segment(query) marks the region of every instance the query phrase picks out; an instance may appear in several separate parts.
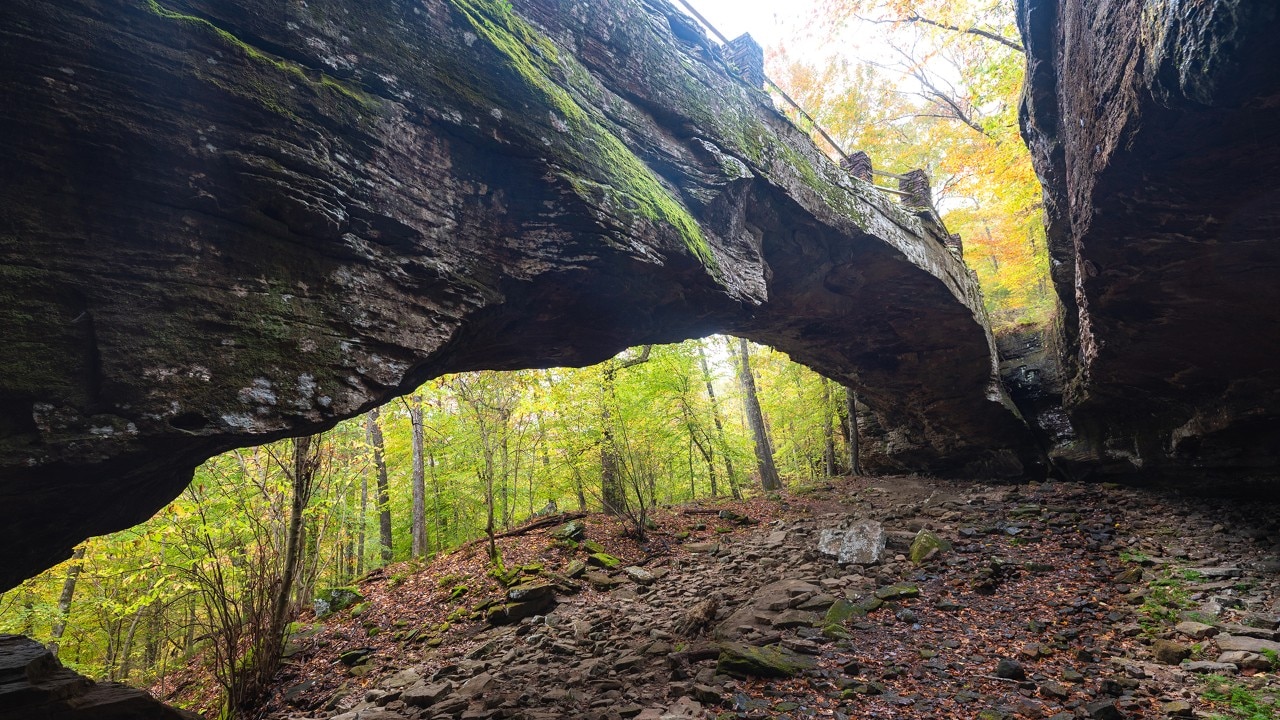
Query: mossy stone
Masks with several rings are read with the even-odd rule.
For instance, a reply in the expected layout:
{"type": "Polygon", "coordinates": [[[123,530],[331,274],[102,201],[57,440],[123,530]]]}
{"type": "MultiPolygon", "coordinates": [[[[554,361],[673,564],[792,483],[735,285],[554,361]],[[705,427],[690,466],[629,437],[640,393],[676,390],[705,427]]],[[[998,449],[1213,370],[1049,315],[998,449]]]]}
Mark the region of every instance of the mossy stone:
{"type": "Polygon", "coordinates": [[[603,552],[597,552],[589,556],[588,563],[599,567],[609,569],[616,568],[621,564],[621,560],[618,558],[603,552]]]}
{"type": "Polygon", "coordinates": [[[779,645],[753,646],[742,643],[730,642],[721,645],[716,672],[743,679],[754,677],[789,678],[816,667],[816,660],[811,657],[798,654],[779,645]]]}
{"type": "Polygon", "coordinates": [[[929,530],[921,529],[913,540],[909,550],[909,557],[912,562],[917,565],[934,556],[952,548],[951,543],[941,538],[929,530]]]}

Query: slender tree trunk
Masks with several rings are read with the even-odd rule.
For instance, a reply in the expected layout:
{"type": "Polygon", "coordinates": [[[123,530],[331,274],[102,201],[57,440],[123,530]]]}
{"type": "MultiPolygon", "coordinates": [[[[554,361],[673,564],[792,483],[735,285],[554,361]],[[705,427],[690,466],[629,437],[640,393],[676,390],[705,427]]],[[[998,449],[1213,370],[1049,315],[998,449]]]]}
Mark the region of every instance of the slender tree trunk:
{"type": "Polygon", "coordinates": [[[690,488],[690,501],[696,499],[696,478],[694,456],[693,452],[694,448],[693,436],[691,431],[687,449],[687,453],[690,488]]]}
{"type": "Polygon", "coordinates": [[[850,470],[852,475],[857,476],[862,474],[859,456],[860,452],[860,441],[858,429],[856,408],[857,400],[856,392],[851,388],[845,387],[847,410],[847,430],[850,470]]]}
{"type": "Polygon", "coordinates": [[[824,377],[822,381],[823,393],[823,424],[825,444],[824,451],[825,474],[828,478],[836,476],[835,439],[831,393],[831,382],[824,377]]]}
{"type": "Polygon", "coordinates": [[[512,515],[512,505],[511,488],[513,481],[510,471],[510,457],[509,442],[505,431],[500,448],[501,454],[501,487],[502,509],[501,513],[503,529],[510,530],[512,515]]]}
{"type": "Polygon", "coordinates": [[[601,459],[601,488],[602,510],[607,515],[618,515],[624,510],[626,501],[619,472],[617,450],[612,424],[611,406],[615,395],[615,368],[608,367],[604,374],[603,400],[601,410],[602,432],[601,459]]]}
{"type": "Polygon", "coordinates": [[[190,657],[194,649],[196,637],[196,602],[193,596],[188,602],[187,608],[186,629],[183,642],[184,654],[184,659],[190,657]]]}
{"type": "Polygon", "coordinates": [[[719,402],[714,390],[713,381],[705,351],[700,340],[697,344],[700,363],[706,390],[712,406],[713,419],[717,434],[717,438],[726,467],[727,479],[730,485],[732,497],[736,499],[741,499],[741,494],[736,481],[732,458],[726,439],[719,402]]]}
{"type": "Polygon", "coordinates": [[[749,425],[753,435],[755,452],[763,489],[767,491],[779,490],[783,487],[774,462],[771,444],[759,402],[755,381],[750,366],[750,354],[747,339],[739,338],[739,380],[744,397],[744,404],[749,425]]]}
{"type": "Polygon", "coordinates": [[[384,564],[390,562],[393,557],[393,543],[390,507],[388,470],[385,462],[383,434],[379,425],[379,410],[375,408],[367,414],[367,435],[368,441],[373,450],[377,490],[377,505],[379,516],[381,559],[384,564]]]}
{"type": "Polygon", "coordinates": [[[51,640],[48,645],[49,650],[56,659],[58,655],[60,642],[66,629],[67,620],[74,594],[78,577],[82,570],[86,547],[82,545],[73,551],[72,563],[68,568],[68,572],[58,602],[58,615],[51,628],[51,640]]]}
{"type": "Polygon", "coordinates": [[[436,529],[436,548],[443,551],[447,544],[444,532],[447,527],[447,516],[441,517],[441,488],[439,479],[436,469],[436,460],[433,452],[429,452],[427,460],[429,465],[432,480],[434,501],[433,506],[433,516],[436,529]]]}
{"type": "Polygon", "coordinates": [[[356,577],[364,576],[367,521],[368,499],[369,495],[368,472],[367,468],[361,473],[361,491],[356,554],[356,577]]]}
{"type": "Polygon", "coordinates": [[[710,439],[706,438],[706,444],[691,432],[690,438],[693,445],[698,449],[704,460],[707,466],[710,480],[711,494],[713,498],[718,497],[717,476],[717,472],[714,457],[714,453],[711,447],[710,439]]]}
{"type": "Polygon", "coordinates": [[[151,605],[148,615],[148,623],[147,640],[144,650],[144,665],[149,670],[154,669],[160,662],[160,653],[162,649],[164,638],[164,604],[158,601],[151,605]]]}
{"type": "Polygon", "coordinates": [[[495,505],[496,501],[494,486],[495,464],[494,452],[491,443],[491,439],[486,431],[485,425],[482,421],[480,425],[481,440],[484,458],[484,467],[480,477],[484,494],[486,507],[486,519],[485,532],[488,543],[488,552],[491,563],[499,558],[496,546],[495,529],[495,505]]]}
{"type": "Polygon", "coordinates": [[[420,395],[414,395],[409,402],[409,411],[412,428],[412,496],[411,555],[418,558],[425,557],[428,550],[428,540],[426,526],[425,469],[424,454],[425,438],[422,400],[420,395]]]}
{"type": "Polygon", "coordinates": [[[262,663],[260,677],[263,688],[275,670],[283,645],[291,607],[291,600],[302,564],[303,547],[306,541],[304,519],[305,511],[310,502],[320,464],[321,450],[320,437],[303,436],[294,440],[292,469],[290,473],[292,481],[292,494],[286,542],[280,580],[273,602],[265,648],[271,655],[258,661],[262,663]]]}
{"type": "Polygon", "coordinates": [[[578,512],[585,512],[587,508],[585,487],[581,472],[575,463],[570,465],[574,475],[576,493],[578,504],[578,512]]]}
{"type": "Polygon", "coordinates": [[[144,611],[142,608],[134,613],[120,651],[118,659],[119,670],[109,669],[109,678],[114,681],[127,682],[132,668],[132,648],[137,628],[144,611]]]}

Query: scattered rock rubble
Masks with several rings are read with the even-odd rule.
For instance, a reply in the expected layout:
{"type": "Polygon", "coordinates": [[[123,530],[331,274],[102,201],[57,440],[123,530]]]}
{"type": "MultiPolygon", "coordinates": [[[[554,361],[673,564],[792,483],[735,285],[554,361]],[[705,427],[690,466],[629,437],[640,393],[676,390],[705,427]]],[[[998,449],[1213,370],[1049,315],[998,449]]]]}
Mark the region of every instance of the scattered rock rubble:
{"type": "Polygon", "coordinates": [[[313,708],[276,717],[346,720],[616,719],[870,717],[953,718],[1152,718],[1204,716],[1211,708],[1201,696],[1205,672],[1231,676],[1273,703],[1280,692],[1274,665],[1280,644],[1280,516],[1275,506],[1157,495],[1130,488],[1057,483],[1019,487],[947,484],[916,478],[861,478],[789,500],[803,512],[711,543],[687,543],[648,564],[590,570],[609,582],[586,579],[601,592],[556,595],[554,606],[504,625],[476,624],[465,652],[442,645],[428,661],[401,669],[388,657],[362,692],[354,682],[313,708]]]}

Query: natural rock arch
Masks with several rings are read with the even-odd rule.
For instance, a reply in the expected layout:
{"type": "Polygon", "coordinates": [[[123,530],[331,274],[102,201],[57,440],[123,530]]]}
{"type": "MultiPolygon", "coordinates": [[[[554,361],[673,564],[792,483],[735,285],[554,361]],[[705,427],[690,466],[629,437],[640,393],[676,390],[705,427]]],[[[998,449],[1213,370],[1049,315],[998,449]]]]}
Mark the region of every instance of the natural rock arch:
{"type": "Polygon", "coordinates": [[[932,227],[834,166],[661,1],[520,2],[523,18],[488,0],[389,0],[375,4],[312,0],[304,6],[261,0],[19,0],[0,7],[0,165],[5,226],[0,228],[0,368],[0,476],[2,589],[59,560],[82,538],[139,522],[181,491],[197,464],[218,451],[324,429],[447,371],[595,363],[632,344],[672,341],[723,330],[771,345],[859,391],[891,432],[893,456],[908,467],[939,472],[1019,472],[1038,457],[1031,436],[998,382],[992,342],[974,280],[932,227]]]}

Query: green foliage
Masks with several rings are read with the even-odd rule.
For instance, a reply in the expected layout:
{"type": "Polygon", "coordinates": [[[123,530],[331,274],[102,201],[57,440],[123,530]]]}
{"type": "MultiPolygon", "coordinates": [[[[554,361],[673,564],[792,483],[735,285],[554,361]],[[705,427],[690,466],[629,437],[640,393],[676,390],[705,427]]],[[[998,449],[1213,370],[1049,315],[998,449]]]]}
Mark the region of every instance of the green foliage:
{"type": "Polygon", "coordinates": [[[1276,720],[1280,715],[1280,708],[1277,708],[1274,696],[1266,698],[1238,683],[1232,682],[1221,676],[1210,676],[1206,680],[1203,698],[1216,708],[1224,710],[1226,714],[1216,714],[1212,717],[1218,720],[1276,720]]]}
{"type": "Polygon", "coordinates": [[[1188,591],[1183,585],[1182,575],[1173,571],[1166,571],[1163,577],[1149,584],[1143,603],[1139,608],[1139,623],[1147,635],[1156,635],[1168,626],[1177,623],[1181,618],[1181,611],[1190,605],[1188,591]]]}
{"type": "Polygon", "coordinates": [[[1126,549],[1119,552],[1119,557],[1123,562],[1132,563],[1137,563],[1141,564],[1150,560],[1150,556],[1140,551],[1134,551],[1126,549]]]}
{"type": "MultiPolygon", "coordinates": [[[[198,469],[188,490],[153,518],[134,528],[89,541],[61,645],[63,662],[89,676],[146,685],[162,696],[173,691],[173,672],[196,662],[211,664],[217,645],[210,635],[219,611],[202,599],[209,579],[239,606],[262,605],[264,581],[276,576],[290,504],[290,480],[281,463],[291,453],[291,440],[213,457],[198,469]],[[120,646],[133,627],[135,639],[128,648],[120,646]]],[[[425,470],[428,553],[442,553],[483,536],[491,508],[495,533],[516,527],[553,501],[562,511],[601,508],[601,450],[606,434],[604,365],[584,368],[468,373],[438,378],[420,388],[425,426],[425,470]]],[[[747,473],[756,465],[728,344],[721,338],[653,347],[648,360],[616,373],[606,416],[625,468],[646,507],[730,495],[734,488],[754,487],[747,473]]],[[[325,436],[325,473],[303,516],[307,539],[296,594],[296,609],[311,610],[317,589],[348,587],[381,564],[373,466],[362,417],[339,424],[325,436]]],[[[825,479],[826,418],[835,419],[840,389],[770,349],[756,349],[754,362],[761,401],[781,472],[791,480],[813,485],[825,479]]],[[[381,575],[393,584],[407,580],[416,566],[410,557],[411,472],[413,455],[408,405],[394,400],[379,412],[389,481],[394,566],[381,575]]],[[[59,614],[57,600],[69,567],[65,563],[0,596],[0,632],[18,632],[46,641],[59,614]]],[[[457,576],[440,579],[439,594],[460,602],[470,594],[457,576]]],[[[504,572],[499,557],[496,570],[509,581],[538,571],[531,567],[504,572]]],[[[244,642],[257,631],[245,617],[240,619],[244,642]]],[[[231,658],[241,667],[259,651],[231,658]]],[[[607,551],[587,538],[581,545],[607,551]]],[[[218,708],[193,707],[213,714],[218,708]]]]}
{"type": "Polygon", "coordinates": [[[1041,189],[1018,129],[1018,109],[1025,59],[1021,51],[968,30],[975,28],[1015,40],[1013,3],[969,0],[839,0],[821,5],[814,20],[840,41],[831,44],[842,51],[818,62],[800,61],[777,49],[769,59],[769,73],[834,136],[846,151],[867,151],[876,169],[897,173],[923,168],[931,179],[935,203],[949,230],[963,235],[965,262],[978,276],[993,325],[998,331],[1046,321],[1053,309],[1041,189]],[[851,59],[850,34],[866,46],[865,61],[851,59]]]}

